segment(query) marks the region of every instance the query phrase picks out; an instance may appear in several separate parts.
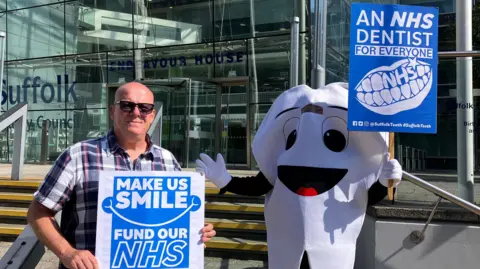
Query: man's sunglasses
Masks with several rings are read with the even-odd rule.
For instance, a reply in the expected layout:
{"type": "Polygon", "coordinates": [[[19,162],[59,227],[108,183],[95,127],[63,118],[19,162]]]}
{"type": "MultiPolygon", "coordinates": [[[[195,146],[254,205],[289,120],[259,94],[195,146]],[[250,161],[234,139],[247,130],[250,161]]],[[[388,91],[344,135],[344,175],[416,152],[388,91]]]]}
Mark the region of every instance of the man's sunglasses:
{"type": "Polygon", "coordinates": [[[118,104],[121,110],[125,112],[133,112],[135,109],[135,107],[138,107],[141,114],[144,115],[146,115],[151,114],[154,108],[154,104],[144,103],[137,103],[126,101],[118,101],[114,104],[118,104]]]}

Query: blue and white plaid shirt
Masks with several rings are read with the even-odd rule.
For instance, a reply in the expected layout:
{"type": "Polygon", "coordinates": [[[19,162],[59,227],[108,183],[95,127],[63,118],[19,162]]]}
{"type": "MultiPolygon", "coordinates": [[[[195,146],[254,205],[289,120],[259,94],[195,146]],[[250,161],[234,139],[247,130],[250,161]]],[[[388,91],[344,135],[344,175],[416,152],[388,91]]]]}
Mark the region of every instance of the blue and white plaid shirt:
{"type": "MultiPolygon", "coordinates": [[[[99,170],[114,171],[128,171],[132,170],[149,171],[181,171],[180,166],[171,152],[153,144],[147,135],[147,141],[150,146],[146,152],[140,155],[134,165],[126,152],[118,144],[114,133],[111,129],[107,135],[100,138],[79,142],[69,147],[59,156],[37,191],[34,194],[34,198],[40,203],[55,212],[62,210],[61,223],[60,227],[63,235],[75,249],[88,250],[95,254],[97,207],[99,170]]],[[[62,264],[59,268],[65,268],[62,264]]]]}

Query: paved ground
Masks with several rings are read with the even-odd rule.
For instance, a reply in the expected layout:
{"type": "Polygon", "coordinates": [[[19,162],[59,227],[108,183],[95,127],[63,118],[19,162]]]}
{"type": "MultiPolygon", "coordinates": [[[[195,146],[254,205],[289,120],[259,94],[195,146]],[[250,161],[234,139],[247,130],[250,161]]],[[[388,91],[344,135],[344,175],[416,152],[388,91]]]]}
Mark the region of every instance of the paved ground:
{"type": "MultiPolygon", "coordinates": [[[[265,269],[267,268],[262,261],[253,261],[241,260],[229,259],[217,258],[205,257],[205,269],[252,269],[256,268],[261,269],[265,269]]],[[[42,258],[41,262],[37,265],[36,269],[58,269],[58,260],[52,252],[48,251],[42,258]]],[[[0,257],[3,257],[4,253],[7,251],[11,244],[6,242],[0,242],[0,257]]]]}

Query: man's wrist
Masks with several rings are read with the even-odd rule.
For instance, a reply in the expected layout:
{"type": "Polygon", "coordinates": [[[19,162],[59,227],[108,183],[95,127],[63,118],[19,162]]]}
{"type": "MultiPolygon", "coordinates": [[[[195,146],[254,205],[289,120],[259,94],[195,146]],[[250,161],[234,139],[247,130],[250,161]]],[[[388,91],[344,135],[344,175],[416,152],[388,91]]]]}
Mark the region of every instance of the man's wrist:
{"type": "Polygon", "coordinates": [[[66,259],[70,257],[75,253],[76,249],[72,247],[68,244],[64,248],[59,250],[58,256],[60,260],[62,260],[66,259]]]}

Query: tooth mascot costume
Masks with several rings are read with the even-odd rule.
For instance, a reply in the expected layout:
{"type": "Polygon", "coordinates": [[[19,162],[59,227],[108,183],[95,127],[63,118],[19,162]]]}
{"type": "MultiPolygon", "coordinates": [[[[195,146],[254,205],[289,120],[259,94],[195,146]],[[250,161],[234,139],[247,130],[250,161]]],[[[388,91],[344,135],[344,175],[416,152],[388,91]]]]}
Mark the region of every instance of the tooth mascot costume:
{"type": "Polygon", "coordinates": [[[258,196],[266,194],[264,212],[267,234],[269,268],[276,269],[352,269],[354,265],[356,246],[356,242],[362,227],[367,206],[376,203],[385,198],[389,179],[394,179],[394,187],[401,181],[402,168],[396,160],[390,160],[388,150],[388,133],[372,132],[355,132],[347,130],[348,92],[348,83],[333,83],[318,89],[312,89],[304,84],[287,90],[277,97],[261,124],[253,140],[252,151],[260,171],[257,176],[244,178],[232,177],[227,171],[222,155],[218,154],[215,161],[205,154],[200,155],[201,160],[197,160],[197,171],[203,171],[208,179],[221,189],[222,193],[227,191],[241,195],[258,196]]]}

